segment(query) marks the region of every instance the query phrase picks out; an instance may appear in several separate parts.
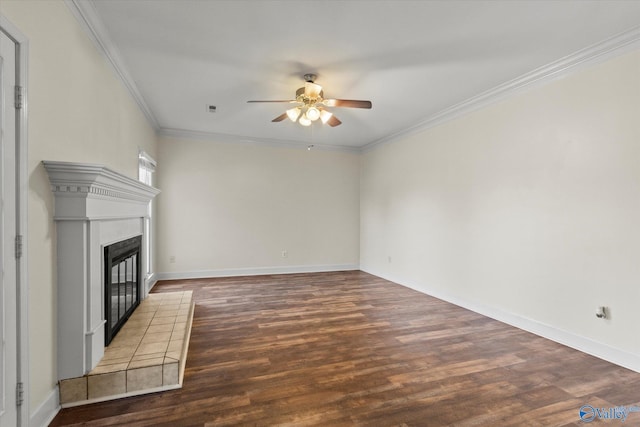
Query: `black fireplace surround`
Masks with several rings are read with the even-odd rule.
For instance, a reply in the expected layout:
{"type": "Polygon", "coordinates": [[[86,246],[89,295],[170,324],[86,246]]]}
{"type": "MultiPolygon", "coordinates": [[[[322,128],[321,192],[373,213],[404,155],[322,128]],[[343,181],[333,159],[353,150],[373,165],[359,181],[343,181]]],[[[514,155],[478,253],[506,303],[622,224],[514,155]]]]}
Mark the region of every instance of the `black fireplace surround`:
{"type": "Polygon", "coordinates": [[[104,248],[105,286],[105,347],[109,344],[139,304],[140,300],[140,286],[141,280],[140,261],[141,235],[109,245],[104,248]]]}

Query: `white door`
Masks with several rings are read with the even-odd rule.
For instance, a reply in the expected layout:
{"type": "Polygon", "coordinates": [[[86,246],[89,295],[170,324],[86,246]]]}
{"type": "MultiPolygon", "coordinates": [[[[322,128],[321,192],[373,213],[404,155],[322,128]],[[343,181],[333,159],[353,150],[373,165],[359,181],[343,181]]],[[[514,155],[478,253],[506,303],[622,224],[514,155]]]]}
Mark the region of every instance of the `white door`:
{"type": "Polygon", "coordinates": [[[16,227],[16,113],[14,102],[14,90],[16,73],[15,56],[16,49],[13,41],[0,31],[0,148],[0,269],[0,394],[0,427],[6,427],[18,425],[17,402],[17,323],[16,264],[15,249],[16,227]]]}

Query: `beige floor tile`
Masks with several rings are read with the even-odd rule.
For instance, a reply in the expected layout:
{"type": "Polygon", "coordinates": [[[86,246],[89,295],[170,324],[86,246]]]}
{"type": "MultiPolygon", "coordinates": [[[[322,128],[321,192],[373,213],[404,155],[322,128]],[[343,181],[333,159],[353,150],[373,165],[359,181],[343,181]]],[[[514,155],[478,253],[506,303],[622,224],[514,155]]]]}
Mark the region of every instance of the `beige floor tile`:
{"type": "Polygon", "coordinates": [[[68,379],[60,381],[60,403],[62,404],[81,401],[86,400],[88,395],[87,392],[87,377],[76,378],[68,379]]]}
{"type": "Polygon", "coordinates": [[[122,348],[117,348],[110,351],[105,351],[104,355],[103,360],[107,360],[130,357],[135,353],[135,347],[120,347],[122,348]]]}
{"type": "Polygon", "coordinates": [[[151,315],[155,315],[155,313],[150,312],[150,317],[146,318],[129,319],[123,326],[120,331],[127,330],[135,331],[144,333],[144,332],[148,327],[153,319],[151,315]]]}
{"type": "Polygon", "coordinates": [[[161,342],[157,343],[143,344],[138,347],[135,353],[137,355],[149,354],[154,353],[166,352],[168,346],[168,342],[161,342]]]}
{"type": "Polygon", "coordinates": [[[174,317],[178,316],[178,309],[176,308],[177,309],[158,310],[153,318],[156,319],[159,317],[167,317],[169,316],[174,317]]]}
{"type": "Polygon", "coordinates": [[[151,326],[159,325],[164,324],[172,324],[176,322],[176,318],[172,316],[168,316],[170,317],[154,317],[154,318],[151,323],[151,326]]]}
{"type": "Polygon", "coordinates": [[[166,351],[182,351],[183,346],[185,342],[181,339],[178,340],[172,340],[170,341],[166,351]]]}
{"type": "Polygon", "coordinates": [[[101,366],[112,365],[116,364],[127,363],[131,360],[131,356],[127,356],[129,357],[123,357],[108,359],[104,359],[104,358],[98,363],[97,367],[101,366]]]}
{"type": "Polygon", "coordinates": [[[165,355],[165,360],[169,360],[168,359],[179,361],[182,356],[182,350],[168,350],[165,355]]]}
{"type": "Polygon", "coordinates": [[[134,312],[131,316],[130,319],[138,319],[140,320],[148,318],[153,316],[152,312],[148,311],[139,311],[140,307],[142,307],[145,305],[140,305],[134,312]]]}
{"type": "Polygon", "coordinates": [[[143,338],[144,334],[136,335],[130,335],[125,332],[120,331],[123,332],[117,336],[109,345],[105,350],[105,354],[108,351],[113,351],[113,349],[120,349],[124,347],[129,347],[137,345],[143,338]]]}
{"type": "Polygon", "coordinates": [[[137,339],[140,340],[147,330],[148,326],[139,327],[135,325],[132,325],[127,328],[121,329],[117,335],[114,340],[120,337],[118,341],[110,343],[110,344],[107,348],[114,346],[122,346],[121,341],[125,344],[130,343],[130,341],[137,339]]]}
{"type": "Polygon", "coordinates": [[[184,339],[186,331],[185,329],[181,330],[175,330],[172,332],[171,341],[182,340],[184,339]]]}
{"type": "Polygon", "coordinates": [[[173,363],[163,364],[163,385],[175,385],[179,383],[179,365],[178,361],[173,363]]]}
{"type": "Polygon", "coordinates": [[[117,372],[95,375],[88,376],[88,398],[91,399],[125,393],[126,389],[126,371],[121,371],[117,372]]]}
{"type": "Polygon", "coordinates": [[[161,304],[161,301],[157,301],[155,302],[151,302],[147,303],[145,302],[139,306],[136,310],[136,311],[141,308],[143,308],[142,313],[145,313],[151,311],[156,311],[161,304]]]}
{"type": "Polygon", "coordinates": [[[114,372],[122,371],[126,370],[129,364],[129,359],[126,360],[128,361],[115,364],[98,364],[88,375],[95,375],[114,372]]]}
{"type": "Polygon", "coordinates": [[[112,342],[107,348],[115,347],[130,346],[135,342],[139,342],[144,335],[144,331],[140,332],[136,330],[126,331],[121,330],[118,336],[122,335],[120,340],[116,342],[112,342]]]}
{"type": "Polygon", "coordinates": [[[131,359],[131,361],[136,361],[164,357],[166,354],[166,352],[158,352],[158,353],[138,354],[134,355],[131,359]]]}
{"type": "Polygon", "coordinates": [[[156,366],[152,366],[127,370],[127,391],[134,391],[148,389],[162,386],[163,376],[163,365],[158,365],[156,366]]]}
{"type": "Polygon", "coordinates": [[[176,310],[180,308],[180,302],[179,300],[177,301],[163,301],[158,310],[158,311],[171,310],[176,310]]]}
{"type": "Polygon", "coordinates": [[[133,360],[129,363],[128,370],[139,368],[151,366],[162,365],[164,362],[164,355],[162,352],[162,356],[154,358],[143,359],[139,360],[133,360]]]}
{"type": "Polygon", "coordinates": [[[180,331],[185,331],[186,329],[187,323],[185,322],[178,322],[180,323],[175,323],[173,327],[173,332],[180,331]]]}
{"type": "MultiPolygon", "coordinates": [[[[136,333],[144,332],[144,328],[150,325],[153,319],[152,315],[148,317],[139,317],[135,319],[131,318],[125,323],[120,332],[138,332],[136,333]]],[[[155,313],[150,311],[149,314],[155,313]]]]}
{"type": "Polygon", "coordinates": [[[140,344],[143,345],[151,343],[162,342],[167,342],[171,339],[172,333],[173,332],[166,331],[168,332],[149,333],[145,334],[140,344]]]}
{"type": "Polygon", "coordinates": [[[166,323],[168,324],[164,324],[149,326],[149,327],[146,332],[148,334],[158,333],[165,332],[172,332],[174,328],[174,324],[170,323],[166,323]]]}

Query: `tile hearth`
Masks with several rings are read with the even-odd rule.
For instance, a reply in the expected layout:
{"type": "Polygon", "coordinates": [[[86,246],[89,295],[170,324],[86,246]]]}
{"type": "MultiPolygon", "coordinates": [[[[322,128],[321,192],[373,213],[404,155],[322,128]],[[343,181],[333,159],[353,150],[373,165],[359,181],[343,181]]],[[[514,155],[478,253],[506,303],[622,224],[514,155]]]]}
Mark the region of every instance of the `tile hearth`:
{"type": "Polygon", "coordinates": [[[186,359],[194,307],[191,291],[149,294],[136,309],[122,329],[105,350],[103,358],[94,369],[84,376],[60,381],[60,402],[63,407],[68,407],[148,393],[173,389],[181,387],[186,359]]]}

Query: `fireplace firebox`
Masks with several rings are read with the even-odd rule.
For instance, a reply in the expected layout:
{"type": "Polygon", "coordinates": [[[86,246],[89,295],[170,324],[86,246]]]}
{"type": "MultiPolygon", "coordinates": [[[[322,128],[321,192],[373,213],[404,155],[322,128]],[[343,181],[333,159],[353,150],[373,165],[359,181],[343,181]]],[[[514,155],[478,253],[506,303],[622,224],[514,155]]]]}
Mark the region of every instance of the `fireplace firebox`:
{"type": "Polygon", "coordinates": [[[140,286],[141,280],[140,261],[141,235],[109,245],[104,248],[105,268],[105,347],[109,344],[139,304],[141,291],[140,286]]]}

